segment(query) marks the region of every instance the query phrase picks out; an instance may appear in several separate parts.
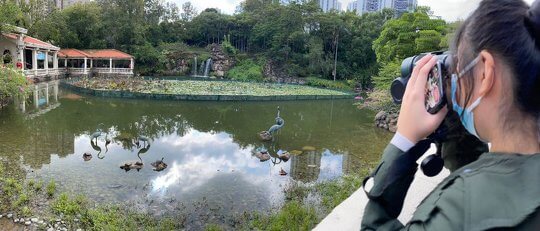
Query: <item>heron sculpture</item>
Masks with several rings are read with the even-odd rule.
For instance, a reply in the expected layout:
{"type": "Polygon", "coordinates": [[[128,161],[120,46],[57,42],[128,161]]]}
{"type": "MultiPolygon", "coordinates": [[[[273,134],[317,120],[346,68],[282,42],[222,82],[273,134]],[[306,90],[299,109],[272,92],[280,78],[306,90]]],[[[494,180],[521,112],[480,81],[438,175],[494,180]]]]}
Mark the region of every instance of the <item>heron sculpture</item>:
{"type": "Polygon", "coordinates": [[[280,117],[280,108],[278,105],[277,111],[277,115],[275,119],[275,124],[270,127],[267,131],[263,131],[259,133],[260,138],[264,141],[271,141],[273,138],[274,133],[275,133],[283,127],[285,122],[283,118],[280,117]]]}

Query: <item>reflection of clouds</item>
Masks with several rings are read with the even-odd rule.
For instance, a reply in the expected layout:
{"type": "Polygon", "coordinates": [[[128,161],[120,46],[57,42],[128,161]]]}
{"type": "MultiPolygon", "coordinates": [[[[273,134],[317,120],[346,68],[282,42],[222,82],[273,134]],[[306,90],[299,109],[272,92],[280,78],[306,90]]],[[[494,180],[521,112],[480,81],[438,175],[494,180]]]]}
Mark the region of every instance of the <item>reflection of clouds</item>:
{"type": "Polygon", "coordinates": [[[318,180],[324,180],[331,179],[337,177],[341,175],[343,170],[342,168],[343,160],[343,155],[333,155],[329,150],[325,150],[321,158],[320,173],[318,180]]]}
{"type": "Polygon", "coordinates": [[[156,144],[160,143],[165,146],[174,147],[168,150],[173,150],[182,156],[182,162],[175,161],[165,174],[152,179],[153,193],[165,194],[170,187],[186,192],[202,185],[218,174],[225,172],[237,171],[247,173],[252,173],[256,172],[260,166],[251,155],[252,147],[242,148],[234,142],[231,136],[226,133],[206,133],[191,129],[184,136],[180,137],[173,135],[166,136],[157,141],[156,144]]]}
{"type": "MultiPolygon", "coordinates": [[[[137,188],[150,183],[151,187],[148,196],[165,199],[174,198],[184,201],[195,201],[204,197],[209,200],[220,201],[224,198],[232,198],[234,208],[244,208],[244,201],[249,201],[249,206],[257,207],[278,206],[283,202],[285,196],[283,191],[291,182],[293,174],[293,158],[288,162],[279,161],[274,165],[271,160],[262,163],[255,157],[251,155],[257,144],[249,145],[243,147],[234,141],[232,135],[224,132],[203,132],[193,129],[188,129],[182,137],[173,132],[155,139],[152,143],[152,148],[145,154],[141,156],[145,164],[143,169],[139,172],[125,172],[117,167],[123,162],[137,160],[136,150],[125,149],[119,144],[114,142],[109,145],[109,151],[103,160],[95,158],[88,162],[82,160],[82,153],[89,152],[95,156],[97,152],[90,147],[90,136],[86,134],[74,137],[75,155],[62,159],[54,159],[45,171],[35,172],[40,175],[44,174],[48,177],[61,177],[63,184],[78,192],[85,192],[90,197],[99,200],[136,200],[142,192],[137,188]],[[153,172],[150,162],[163,158],[169,167],[162,172],[153,172]],[[288,176],[280,176],[279,172],[282,168],[287,172],[288,176]],[[84,181],[85,185],[82,189],[77,186],[84,181]],[[112,190],[109,186],[121,186],[112,190]]],[[[325,151],[322,157],[318,155],[321,160],[320,168],[313,169],[321,173],[317,179],[321,180],[334,178],[341,173],[341,166],[342,156],[335,156],[329,151],[325,151]]],[[[98,139],[98,143],[104,152],[105,135],[98,139]]],[[[111,136],[117,133],[114,127],[107,130],[111,136]]],[[[301,160],[303,165],[311,163],[305,160],[301,160]]],[[[144,194],[149,192],[143,189],[144,194]]]]}

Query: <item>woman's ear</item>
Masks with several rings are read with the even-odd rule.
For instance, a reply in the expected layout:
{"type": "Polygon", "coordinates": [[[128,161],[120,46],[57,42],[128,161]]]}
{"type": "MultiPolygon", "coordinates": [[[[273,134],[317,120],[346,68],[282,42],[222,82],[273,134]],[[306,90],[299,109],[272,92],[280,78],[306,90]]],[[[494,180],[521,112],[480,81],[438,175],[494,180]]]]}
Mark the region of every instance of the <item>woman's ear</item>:
{"type": "Polygon", "coordinates": [[[480,59],[479,66],[481,66],[482,70],[481,76],[479,84],[480,88],[479,89],[479,96],[485,96],[489,94],[493,88],[493,87],[495,83],[495,61],[494,56],[488,51],[484,50],[479,53],[480,59]]]}

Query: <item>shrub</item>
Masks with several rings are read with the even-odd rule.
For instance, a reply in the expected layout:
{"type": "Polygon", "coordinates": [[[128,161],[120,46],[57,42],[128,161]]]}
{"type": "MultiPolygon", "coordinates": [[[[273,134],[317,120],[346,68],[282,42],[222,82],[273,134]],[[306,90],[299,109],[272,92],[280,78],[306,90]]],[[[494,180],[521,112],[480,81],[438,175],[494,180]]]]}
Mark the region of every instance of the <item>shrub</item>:
{"type": "Polygon", "coordinates": [[[390,89],[390,86],[393,80],[401,74],[400,71],[401,66],[399,62],[397,61],[393,61],[395,62],[391,62],[382,65],[377,76],[373,77],[373,81],[375,85],[376,88],[385,90],[390,89]]]}
{"type": "Polygon", "coordinates": [[[310,86],[318,87],[335,89],[344,90],[351,90],[351,87],[347,82],[343,81],[335,81],[314,77],[309,77],[307,78],[306,79],[306,84],[310,86]]]}
{"type": "Polygon", "coordinates": [[[229,55],[233,56],[237,54],[237,50],[230,42],[230,35],[226,35],[225,37],[224,35],[224,40],[221,45],[225,53],[229,55]]]}
{"type": "Polygon", "coordinates": [[[25,76],[21,71],[10,66],[6,66],[0,65],[0,99],[10,98],[11,97],[20,97],[22,98],[26,96],[27,91],[27,87],[29,84],[29,82],[25,76]]]}
{"type": "Polygon", "coordinates": [[[255,62],[255,61],[251,59],[247,59],[239,62],[235,67],[228,71],[227,76],[229,78],[234,79],[232,80],[247,81],[260,81],[264,80],[263,73],[263,66],[255,62]]]}

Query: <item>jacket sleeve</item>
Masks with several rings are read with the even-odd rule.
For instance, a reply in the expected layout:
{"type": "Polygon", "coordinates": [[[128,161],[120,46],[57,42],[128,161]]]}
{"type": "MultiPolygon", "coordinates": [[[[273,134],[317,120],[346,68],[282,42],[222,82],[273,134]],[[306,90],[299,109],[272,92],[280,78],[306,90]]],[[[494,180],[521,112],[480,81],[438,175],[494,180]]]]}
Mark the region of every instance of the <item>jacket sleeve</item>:
{"type": "Polygon", "coordinates": [[[419,206],[410,222],[406,226],[400,222],[397,218],[401,212],[406,194],[413,180],[417,168],[416,159],[416,155],[404,152],[400,150],[390,143],[385,150],[381,162],[378,167],[372,175],[373,179],[373,186],[369,192],[365,189],[367,196],[370,199],[365,208],[363,216],[361,230],[453,230],[459,230],[459,227],[452,227],[452,224],[459,224],[463,219],[463,213],[462,209],[463,201],[463,182],[459,178],[449,183],[443,193],[433,193],[419,206]]]}
{"type": "Polygon", "coordinates": [[[414,177],[416,170],[416,160],[408,160],[406,153],[402,151],[390,143],[385,150],[381,162],[371,176],[373,180],[373,187],[369,190],[364,188],[369,199],[370,199],[365,208],[363,217],[361,230],[398,230],[404,227],[397,219],[402,209],[405,196],[408,189],[414,177]],[[397,167],[401,167],[400,173],[395,173],[397,167]]]}

